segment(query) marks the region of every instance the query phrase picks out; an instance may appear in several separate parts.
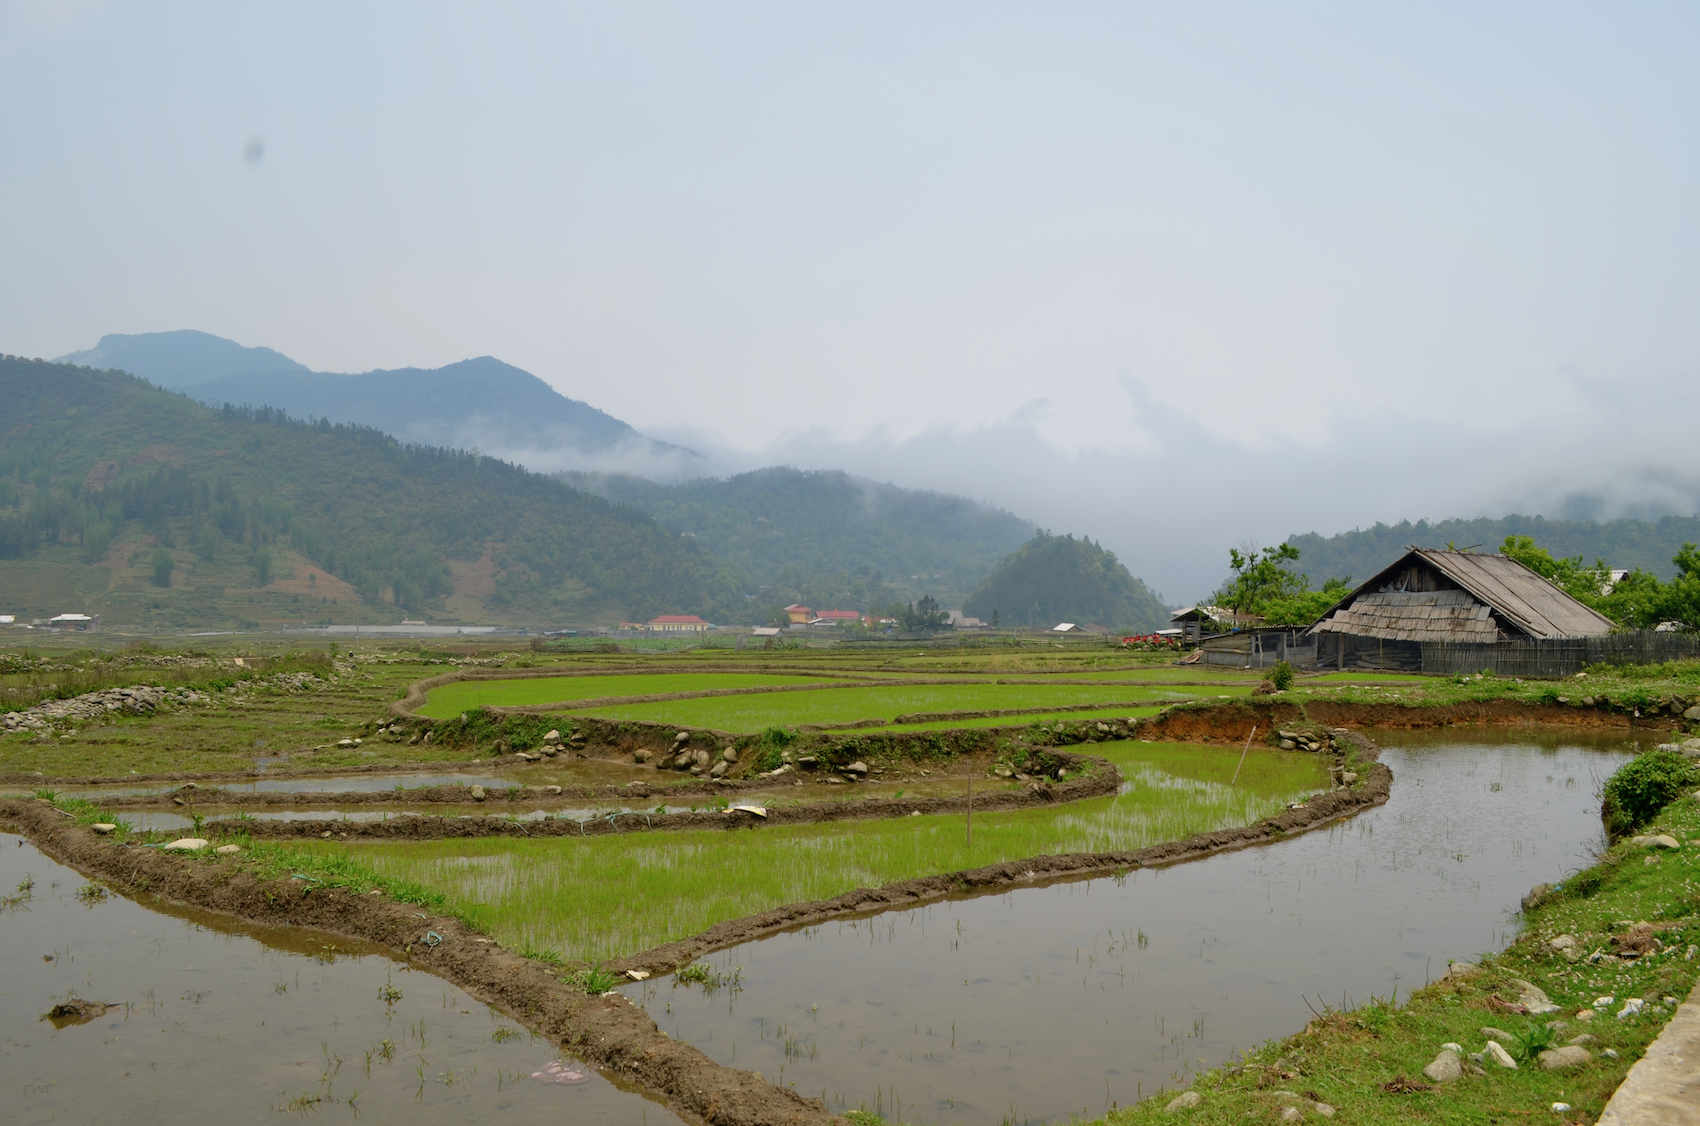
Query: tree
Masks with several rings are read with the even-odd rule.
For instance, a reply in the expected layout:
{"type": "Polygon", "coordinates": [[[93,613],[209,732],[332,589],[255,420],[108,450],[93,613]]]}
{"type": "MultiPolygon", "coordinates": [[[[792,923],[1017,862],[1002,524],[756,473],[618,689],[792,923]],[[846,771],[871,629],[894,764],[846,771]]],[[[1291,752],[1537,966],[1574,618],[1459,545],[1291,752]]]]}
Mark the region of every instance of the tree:
{"type": "Polygon", "coordinates": [[[916,602],[907,604],[898,616],[903,630],[910,632],[929,631],[947,627],[949,623],[949,613],[941,609],[936,599],[930,595],[925,595],[916,602]]]}
{"type": "Polygon", "coordinates": [[[169,587],[171,583],[171,577],[174,566],[173,556],[169,550],[162,546],[157,546],[153,550],[151,560],[153,585],[161,587],[169,587]]]}
{"type": "Polygon", "coordinates": [[[1241,614],[1261,614],[1267,604],[1273,600],[1290,598],[1306,592],[1309,586],[1308,576],[1290,570],[1283,564],[1296,563],[1300,556],[1299,550],[1287,542],[1261,551],[1254,549],[1242,554],[1238,549],[1230,548],[1230,563],[1234,576],[1217,596],[1220,604],[1241,614]]]}

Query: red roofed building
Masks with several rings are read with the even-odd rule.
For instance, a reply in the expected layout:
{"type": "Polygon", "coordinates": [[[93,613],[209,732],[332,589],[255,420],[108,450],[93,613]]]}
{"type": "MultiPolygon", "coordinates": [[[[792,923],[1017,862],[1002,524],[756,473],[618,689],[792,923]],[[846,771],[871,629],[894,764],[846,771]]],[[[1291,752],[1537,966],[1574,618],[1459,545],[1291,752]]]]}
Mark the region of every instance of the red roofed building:
{"type": "Polygon", "coordinates": [[[647,623],[648,630],[659,632],[702,632],[711,628],[711,624],[695,615],[661,615],[647,623]]]}
{"type": "Polygon", "coordinates": [[[820,612],[815,621],[825,624],[831,624],[835,625],[858,622],[863,617],[859,611],[839,610],[827,610],[820,612]]]}
{"type": "Polygon", "coordinates": [[[809,607],[798,604],[791,604],[784,608],[790,622],[800,624],[806,624],[815,616],[809,607]]]}

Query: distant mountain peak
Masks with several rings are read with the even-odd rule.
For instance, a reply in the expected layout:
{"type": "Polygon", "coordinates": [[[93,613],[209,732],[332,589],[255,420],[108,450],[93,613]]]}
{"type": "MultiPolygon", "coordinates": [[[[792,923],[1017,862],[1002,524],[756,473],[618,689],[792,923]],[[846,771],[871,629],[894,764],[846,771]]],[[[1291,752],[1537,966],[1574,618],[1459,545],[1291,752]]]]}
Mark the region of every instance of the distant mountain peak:
{"type": "Polygon", "coordinates": [[[270,348],[248,346],[198,330],[185,329],[153,333],[104,335],[94,348],[60,357],[57,361],[102,369],[119,368],[171,390],[183,390],[222,378],[260,374],[308,374],[311,369],[270,348]]]}
{"type": "Polygon", "coordinates": [[[661,479],[677,479],[695,474],[703,459],[693,451],[645,437],[625,422],[585,402],[564,396],[540,378],[490,355],[478,356],[435,368],[376,369],[356,374],[316,372],[270,348],[250,347],[194,329],[168,332],[104,335],[95,348],[61,357],[61,362],[122,370],[211,405],[271,406],[299,418],[321,418],[369,426],[411,443],[477,450],[545,472],[564,470],[623,471],[661,479]]]}

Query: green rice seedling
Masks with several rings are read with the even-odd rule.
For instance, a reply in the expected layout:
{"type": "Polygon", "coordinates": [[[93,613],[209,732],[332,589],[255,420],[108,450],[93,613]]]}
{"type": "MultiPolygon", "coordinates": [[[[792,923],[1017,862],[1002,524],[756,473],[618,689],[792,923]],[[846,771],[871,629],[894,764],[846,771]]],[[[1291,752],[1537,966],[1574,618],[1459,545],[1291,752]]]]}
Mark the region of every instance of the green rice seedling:
{"type": "Polygon", "coordinates": [[[782,674],[742,673],[662,673],[467,681],[453,682],[432,690],[419,714],[443,720],[483,706],[535,706],[589,699],[653,695],[732,688],[831,683],[821,678],[782,674]]]}
{"type": "Polygon", "coordinates": [[[554,947],[573,960],[604,960],[686,937],[720,921],[797,902],[830,898],[849,890],[1046,854],[1124,850],[1258,820],[1329,784],[1321,756],[1258,750],[1248,760],[1238,786],[1228,786],[1239,753],[1220,748],[1120,742],[1092,747],[1116,763],[1126,783],[1123,793],[1067,805],[975,813],[973,847],[967,845],[964,815],[946,814],[824,824],[771,825],[747,834],[707,830],[543,840],[479,839],[307,847],[389,882],[426,890],[504,943],[554,947]]]}

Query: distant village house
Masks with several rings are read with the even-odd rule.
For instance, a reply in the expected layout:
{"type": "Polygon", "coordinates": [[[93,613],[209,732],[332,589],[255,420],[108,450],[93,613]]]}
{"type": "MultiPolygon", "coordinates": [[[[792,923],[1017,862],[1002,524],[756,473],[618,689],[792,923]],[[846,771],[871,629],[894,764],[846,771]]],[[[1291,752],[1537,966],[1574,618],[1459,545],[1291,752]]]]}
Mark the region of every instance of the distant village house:
{"type": "Polygon", "coordinates": [[[712,628],[711,624],[695,615],[662,615],[647,622],[647,630],[655,632],[684,632],[691,633],[707,631],[712,628]]]}

